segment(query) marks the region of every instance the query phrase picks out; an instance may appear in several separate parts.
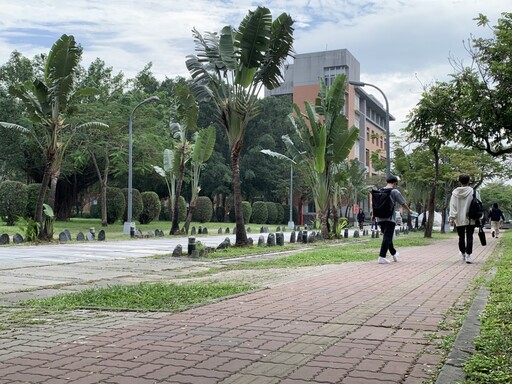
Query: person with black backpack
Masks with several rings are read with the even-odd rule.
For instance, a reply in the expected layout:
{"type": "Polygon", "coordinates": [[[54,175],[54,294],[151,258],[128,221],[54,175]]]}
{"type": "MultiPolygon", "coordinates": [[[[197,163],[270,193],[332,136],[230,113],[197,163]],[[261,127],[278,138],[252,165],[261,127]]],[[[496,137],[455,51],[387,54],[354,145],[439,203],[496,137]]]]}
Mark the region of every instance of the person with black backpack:
{"type": "Polygon", "coordinates": [[[480,204],[480,197],[478,192],[469,186],[470,182],[470,176],[462,173],[459,177],[460,186],[453,190],[450,201],[449,220],[450,224],[455,225],[458,235],[458,240],[459,256],[468,264],[472,263],[473,238],[475,227],[479,225],[483,216],[480,212],[475,215],[472,211],[475,210],[475,205],[474,200],[480,204]]]}
{"type": "Polygon", "coordinates": [[[391,262],[386,258],[388,250],[392,257],[393,261],[397,262],[399,255],[393,244],[393,239],[396,223],[396,217],[395,204],[398,204],[404,208],[411,214],[412,210],[408,206],[405,199],[397,188],[397,185],[399,180],[397,176],[391,175],[386,178],[387,185],[382,189],[372,191],[372,211],[381,230],[383,236],[378,261],[379,264],[387,264],[391,262]]]}
{"type": "Polygon", "coordinates": [[[492,237],[494,237],[498,238],[499,231],[500,227],[500,224],[505,220],[504,216],[502,212],[499,208],[497,203],[494,203],[490,211],[489,212],[489,218],[492,231],[492,237]]]}

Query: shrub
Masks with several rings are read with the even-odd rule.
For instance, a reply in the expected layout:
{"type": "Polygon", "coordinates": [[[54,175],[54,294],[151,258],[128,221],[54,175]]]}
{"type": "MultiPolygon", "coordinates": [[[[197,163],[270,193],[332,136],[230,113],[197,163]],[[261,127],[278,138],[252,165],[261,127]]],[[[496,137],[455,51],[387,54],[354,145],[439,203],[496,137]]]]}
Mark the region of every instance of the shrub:
{"type": "Polygon", "coordinates": [[[277,212],[275,224],[284,224],[288,222],[286,221],[285,223],[284,220],[285,214],[283,205],[279,203],[275,203],[276,208],[277,212]]]}
{"type": "Polygon", "coordinates": [[[266,202],[267,210],[267,219],[266,223],[269,224],[276,224],[277,222],[277,211],[276,204],[273,202],[266,202]]]}
{"type": "Polygon", "coordinates": [[[141,197],[142,197],[143,209],[139,217],[140,224],[148,224],[154,220],[158,218],[161,208],[161,204],[158,196],[155,192],[149,191],[145,191],[147,192],[142,192],[141,197]]]}
{"type": "MultiPolygon", "coordinates": [[[[138,219],[143,209],[143,204],[141,194],[139,190],[135,189],[132,188],[132,220],[134,221],[138,219]]],[[[127,215],[128,203],[128,188],[123,188],[122,192],[126,200],[126,208],[123,215],[123,221],[126,222],[128,214],[127,215]]]]}
{"type": "Polygon", "coordinates": [[[199,196],[196,202],[196,206],[192,214],[192,221],[203,223],[208,222],[211,220],[213,213],[213,206],[212,202],[210,198],[206,196],[199,196]]]}
{"type": "Polygon", "coordinates": [[[4,218],[8,226],[14,226],[18,216],[22,216],[26,213],[27,197],[27,186],[20,182],[7,180],[0,183],[0,216],[4,218]]]}
{"type": "Polygon", "coordinates": [[[242,207],[243,213],[244,223],[249,223],[252,215],[252,209],[251,204],[247,201],[242,201],[242,207]]]}
{"type": "Polygon", "coordinates": [[[261,201],[258,201],[253,203],[252,208],[252,217],[251,222],[261,224],[265,224],[267,221],[268,215],[267,206],[265,202],[261,201]]]}
{"type": "MultiPolygon", "coordinates": [[[[106,192],[107,216],[107,223],[112,224],[119,220],[121,220],[126,207],[126,201],[123,193],[121,189],[116,187],[107,187],[106,192]]],[[[101,216],[101,198],[100,198],[97,205],[99,210],[100,218],[101,216]]]]}

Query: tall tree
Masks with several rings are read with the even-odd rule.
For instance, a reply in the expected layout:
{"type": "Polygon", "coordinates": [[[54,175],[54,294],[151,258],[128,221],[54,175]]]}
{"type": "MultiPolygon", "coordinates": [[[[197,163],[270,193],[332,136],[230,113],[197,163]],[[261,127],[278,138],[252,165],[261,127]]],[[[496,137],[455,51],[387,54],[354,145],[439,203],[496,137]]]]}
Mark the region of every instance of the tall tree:
{"type": "MultiPolygon", "coordinates": [[[[90,95],[96,92],[91,89],[75,89],[76,74],[81,56],[81,49],[76,43],[74,37],[63,34],[54,44],[45,60],[44,75],[42,79],[37,78],[9,88],[9,92],[23,101],[27,113],[34,124],[34,128],[26,128],[16,124],[8,123],[0,123],[4,127],[32,133],[38,141],[45,161],[43,178],[36,208],[35,220],[39,222],[41,227],[40,238],[45,239],[54,235],[47,233],[43,220],[43,206],[47,186],[52,178],[57,178],[60,172],[60,164],[68,141],[62,141],[63,135],[69,127],[65,120],[65,116],[73,113],[73,100],[77,97],[90,95]]],[[[107,125],[97,122],[91,122],[72,127],[77,129],[97,125],[98,127],[107,125]]]]}
{"type": "MultiPolygon", "coordinates": [[[[450,84],[452,88],[452,99],[450,105],[455,112],[457,126],[451,133],[455,141],[464,146],[482,150],[494,156],[498,156],[512,153],[512,100],[510,96],[512,92],[512,61],[510,55],[512,48],[512,13],[508,12],[502,14],[496,26],[491,27],[493,34],[492,38],[472,38],[467,48],[472,60],[471,66],[466,66],[461,63],[452,62],[457,71],[454,75],[450,84]]],[[[489,27],[489,19],[481,13],[477,19],[478,25],[489,27]]]]}
{"type": "Polygon", "coordinates": [[[439,168],[440,162],[439,153],[442,146],[450,139],[450,135],[445,133],[453,132],[456,126],[451,106],[451,87],[445,83],[437,83],[424,91],[420,100],[417,105],[409,115],[409,120],[408,124],[404,129],[410,141],[420,143],[432,153],[434,160],[434,175],[433,182],[431,186],[427,209],[427,219],[424,236],[428,238],[432,237],[436,197],[440,173],[439,168]]]}
{"type": "Polygon", "coordinates": [[[193,33],[198,55],[189,56],[186,65],[196,85],[206,86],[199,95],[213,98],[216,109],[217,119],[226,132],[229,144],[236,226],[236,245],[243,246],[249,244],[243,218],[239,163],[244,141],[244,135],[248,123],[257,113],[257,98],[263,86],[269,89],[279,86],[282,79],[281,69],[286,59],[292,51],[293,35],[293,21],[290,15],[283,13],[274,20],[269,9],[262,7],[258,7],[244,18],[237,29],[226,25],[219,34],[207,32],[202,35],[194,28],[193,33]]]}

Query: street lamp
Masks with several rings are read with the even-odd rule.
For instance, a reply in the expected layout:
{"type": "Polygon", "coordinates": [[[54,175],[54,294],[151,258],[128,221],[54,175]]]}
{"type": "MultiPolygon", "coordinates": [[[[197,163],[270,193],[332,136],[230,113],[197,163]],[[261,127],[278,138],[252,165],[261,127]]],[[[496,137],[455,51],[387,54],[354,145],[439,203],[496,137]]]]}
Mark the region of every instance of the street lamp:
{"type": "Polygon", "coordinates": [[[294,228],[293,215],[293,163],[291,163],[290,166],[290,199],[289,203],[290,207],[289,214],[289,218],[288,227],[293,229],[294,228]]]}
{"type": "Polygon", "coordinates": [[[135,231],[135,224],[132,220],[132,179],[133,169],[132,165],[133,153],[133,149],[132,130],[134,114],[137,109],[142,105],[146,103],[153,102],[157,102],[160,100],[158,96],[153,96],[148,98],[147,98],[135,106],[130,115],[129,124],[129,161],[128,176],[127,211],[127,220],[124,224],[123,233],[125,234],[129,234],[133,236],[135,231]]]}
{"type": "Polygon", "coordinates": [[[367,83],[358,81],[349,81],[349,84],[362,87],[367,86],[372,87],[378,90],[382,95],[384,97],[386,109],[385,123],[386,137],[386,176],[390,176],[390,140],[389,117],[389,105],[388,100],[386,96],[382,90],[378,87],[372,84],[367,83]]]}

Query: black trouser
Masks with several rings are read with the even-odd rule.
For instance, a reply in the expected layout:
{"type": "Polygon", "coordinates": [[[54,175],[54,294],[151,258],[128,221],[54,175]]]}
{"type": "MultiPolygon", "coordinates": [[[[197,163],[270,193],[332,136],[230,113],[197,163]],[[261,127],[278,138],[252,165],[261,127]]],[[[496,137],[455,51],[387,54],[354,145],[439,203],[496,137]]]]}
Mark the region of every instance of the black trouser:
{"type": "Polygon", "coordinates": [[[459,239],[458,242],[459,251],[464,254],[471,255],[473,247],[473,236],[475,228],[475,225],[468,225],[464,226],[458,226],[456,227],[459,239]]]}
{"type": "Polygon", "coordinates": [[[392,256],[396,254],[396,250],[393,245],[393,237],[396,223],[392,221],[380,221],[379,223],[383,237],[380,251],[379,256],[385,258],[388,250],[392,256]]]}

